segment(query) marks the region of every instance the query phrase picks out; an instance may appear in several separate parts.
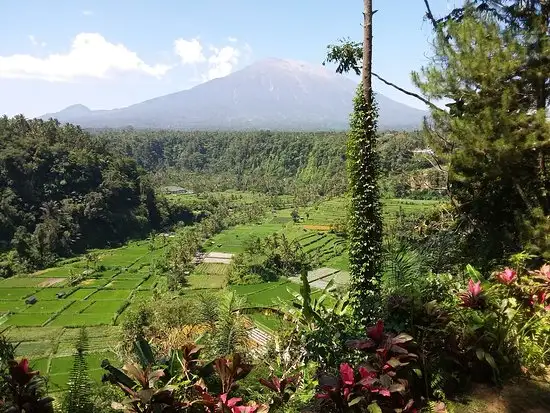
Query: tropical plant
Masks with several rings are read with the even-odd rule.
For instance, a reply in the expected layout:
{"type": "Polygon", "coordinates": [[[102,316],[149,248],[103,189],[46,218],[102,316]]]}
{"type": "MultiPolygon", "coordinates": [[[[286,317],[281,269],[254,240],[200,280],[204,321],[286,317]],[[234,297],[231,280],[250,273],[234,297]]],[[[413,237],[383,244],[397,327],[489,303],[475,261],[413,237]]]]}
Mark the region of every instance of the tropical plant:
{"type": "Polygon", "coordinates": [[[328,368],[338,365],[341,360],[345,360],[348,354],[345,344],[346,340],[356,334],[358,322],[353,316],[350,296],[348,292],[341,294],[335,291],[333,279],[329,282],[319,295],[313,296],[307,276],[307,272],[304,268],[301,273],[302,286],[299,293],[289,289],[289,293],[293,295],[293,301],[291,305],[281,302],[281,306],[294,325],[294,331],[291,337],[297,337],[305,352],[304,359],[308,361],[312,361],[319,364],[320,368],[328,368]]]}
{"type": "Polygon", "coordinates": [[[40,376],[38,371],[34,371],[29,368],[29,359],[23,358],[19,362],[13,359],[8,361],[7,371],[2,371],[2,387],[3,393],[0,402],[0,407],[6,413],[53,413],[53,397],[46,397],[45,386],[45,380],[40,376]]]}
{"type": "Polygon", "coordinates": [[[69,375],[68,388],[63,400],[62,407],[63,412],[70,413],[90,413],[96,411],[92,399],[92,391],[91,380],[89,376],[87,363],[85,358],[88,350],[88,337],[85,329],[82,328],[75,346],[76,352],[74,356],[73,365],[69,375]]]}
{"type": "Polygon", "coordinates": [[[101,381],[117,386],[127,397],[121,402],[113,402],[112,407],[117,410],[122,410],[129,413],[147,413],[160,412],[171,413],[177,411],[179,404],[174,396],[174,387],[167,383],[165,370],[157,367],[157,362],[149,345],[143,338],[136,340],[134,348],[139,363],[126,363],[122,369],[115,367],[107,360],[103,360],[102,366],[106,371],[101,381]]]}
{"type": "Polygon", "coordinates": [[[317,394],[317,398],[324,400],[326,408],[339,412],[358,411],[366,411],[411,412],[416,411],[413,406],[414,402],[410,394],[409,381],[412,377],[413,367],[411,363],[418,359],[417,355],[409,351],[408,347],[414,338],[404,333],[396,335],[385,332],[383,321],[379,320],[376,325],[367,329],[367,338],[352,340],[347,343],[350,348],[366,353],[366,361],[358,367],[357,372],[347,363],[341,363],[338,376],[328,375],[323,375],[320,379],[321,392],[317,394]]]}

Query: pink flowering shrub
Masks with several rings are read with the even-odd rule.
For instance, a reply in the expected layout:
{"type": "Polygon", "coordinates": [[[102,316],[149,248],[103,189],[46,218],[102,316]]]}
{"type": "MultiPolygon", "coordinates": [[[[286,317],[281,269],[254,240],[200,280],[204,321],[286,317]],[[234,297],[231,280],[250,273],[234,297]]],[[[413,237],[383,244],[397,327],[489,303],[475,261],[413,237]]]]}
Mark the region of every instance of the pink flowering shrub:
{"type": "Polygon", "coordinates": [[[454,322],[462,326],[458,339],[464,352],[471,355],[471,363],[477,360],[490,366],[496,380],[503,367],[520,370],[524,372],[535,372],[550,362],[550,353],[547,349],[546,337],[550,334],[550,265],[545,264],[537,270],[531,271],[506,267],[496,272],[485,282],[469,280],[466,288],[457,293],[460,307],[453,318],[454,322]]]}

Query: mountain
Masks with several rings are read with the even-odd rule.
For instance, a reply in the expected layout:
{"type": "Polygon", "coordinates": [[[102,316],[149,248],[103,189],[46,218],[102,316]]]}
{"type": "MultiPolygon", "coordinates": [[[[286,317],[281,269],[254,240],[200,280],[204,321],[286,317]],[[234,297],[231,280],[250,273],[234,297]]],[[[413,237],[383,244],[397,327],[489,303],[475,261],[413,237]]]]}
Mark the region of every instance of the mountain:
{"type": "MultiPolygon", "coordinates": [[[[85,128],[119,128],[123,127],[210,130],[214,129],[233,130],[267,129],[278,130],[336,130],[347,129],[357,84],[349,78],[334,73],[323,67],[301,62],[281,59],[265,59],[224,77],[215,79],[186,90],[159,97],[119,109],[94,111],[82,105],[73,105],[59,112],[41,116],[45,119],[52,117],[64,122],[76,123],[85,128]]],[[[379,129],[413,129],[419,127],[427,112],[407,106],[377,93],[380,114],[379,129]]]]}

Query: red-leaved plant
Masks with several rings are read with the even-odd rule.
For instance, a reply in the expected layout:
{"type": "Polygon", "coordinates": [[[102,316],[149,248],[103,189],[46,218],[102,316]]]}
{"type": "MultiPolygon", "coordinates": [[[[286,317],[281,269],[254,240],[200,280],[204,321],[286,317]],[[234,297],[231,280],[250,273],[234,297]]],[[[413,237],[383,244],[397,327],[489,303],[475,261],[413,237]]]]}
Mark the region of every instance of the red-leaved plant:
{"type": "Polygon", "coordinates": [[[298,380],[299,376],[294,376],[283,378],[282,379],[276,376],[272,376],[269,380],[261,378],[259,381],[262,385],[271,390],[275,395],[272,405],[279,406],[288,402],[292,394],[296,389],[296,383],[298,380]]]}
{"type": "Polygon", "coordinates": [[[412,341],[412,337],[406,334],[393,335],[385,331],[383,321],[379,320],[375,326],[367,329],[367,339],[353,340],[347,343],[350,348],[366,352],[366,362],[359,366],[356,370],[346,363],[340,365],[338,376],[324,375],[319,380],[321,391],[315,396],[340,412],[361,411],[366,407],[375,408],[383,412],[416,412],[413,399],[409,397],[409,388],[408,373],[412,370],[404,368],[419,357],[415,354],[409,351],[408,346],[412,341]]]}
{"type": "Polygon", "coordinates": [[[3,378],[6,384],[6,388],[8,393],[7,397],[6,405],[0,405],[1,410],[7,413],[31,412],[36,413],[53,413],[53,407],[52,403],[54,399],[50,397],[44,397],[43,391],[44,383],[38,371],[34,371],[30,369],[28,359],[25,358],[20,361],[12,360],[8,362],[8,372],[3,378]]]}

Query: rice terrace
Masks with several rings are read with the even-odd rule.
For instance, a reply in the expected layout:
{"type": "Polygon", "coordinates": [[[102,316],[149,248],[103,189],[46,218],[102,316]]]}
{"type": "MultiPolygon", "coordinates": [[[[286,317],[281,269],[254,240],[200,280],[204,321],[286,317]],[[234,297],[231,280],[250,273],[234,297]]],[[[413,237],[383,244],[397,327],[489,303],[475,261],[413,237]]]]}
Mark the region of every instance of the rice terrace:
{"type": "MultiPolygon", "coordinates": [[[[32,358],[33,366],[48,376],[54,389],[62,390],[66,387],[73,350],[73,343],[79,327],[86,327],[90,340],[89,366],[99,366],[90,370],[97,380],[101,375],[98,361],[108,356],[112,357],[118,338],[121,320],[139,301],[152,299],[156,284],[163,278],[155,263],[163,256],[171,238],[166,236],[167,244],[158,243],[154,248],[149,240],[131,242],[120,248],[90,251],[86,256],[61,262],[58,266],[27,275],[0,280],[0,331],[17,344],[17,353],[32,358]],[[70,278],[84,272],[91,273],[89,277],[75,285],[70,278]],[[36,304],[24,304],[29,297],[36,298],[36,304]]],[[[266,236],[277,232],[298,241],[306,253],[319,257],[324,267],[310,272],[309,278],[313,287],[323,289],[332,277],[340,284],[347,283],[347,270],[344,239],[327,231],[345,215],[344,199],[333,199],[299,211],[310,218],[302,222],[292,222],[290,208],[274,211],[255,223],[241,225],[222,231],[204,243],[205,252],[200,254],[181,294],[192,295],[195,290],[227,288],[231,256],[243,251],[247,240],[253,236],[266,236]]],[[[291,277],[286,281],[229,287],[247,300],[248,306],[270,306],[278,300],[291,300],[292,296],[288,291],[299,291],[299,279],[291,277]]],[[[401,211],[424,211],[433,206],[435,202],[402,200],[388,200],[384,202],[386,220],[390,221],[401,211]]],[[[260,328],[268,332],[277,325],[278,319],[260,314],[250,315],[260,328]]],[[[182,195],[178,201],[184,202],[192,196],[182,195]]]]}

